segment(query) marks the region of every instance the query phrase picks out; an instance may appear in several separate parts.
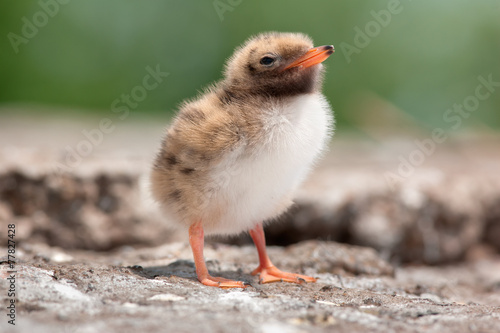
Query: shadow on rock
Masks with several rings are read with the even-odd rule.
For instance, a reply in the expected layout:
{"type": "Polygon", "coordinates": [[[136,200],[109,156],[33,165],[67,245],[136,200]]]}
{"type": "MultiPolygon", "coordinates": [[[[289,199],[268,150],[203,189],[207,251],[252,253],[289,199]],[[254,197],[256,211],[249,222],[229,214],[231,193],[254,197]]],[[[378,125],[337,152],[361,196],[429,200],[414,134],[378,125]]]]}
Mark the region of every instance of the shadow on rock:
{"type": "MultiPolygon", "coordinates": [[[[134,273],[142,277],[149,279],[154,279],[160,277],[177,277],[191,280],[192,281],[198,281],[194,262],[189,260],[183,260],[179,259],[165,266],[157,266],[143,267],[138,265],[127,267],[134,273]]],[[[247,282],[247,283],[251,283],[254,278],[250,274],[245,274],[239,269],[235,271],[222,271],[218,269],[219,263],[217,260],[210,260],[206,262],[210,274],[215,277],[220,277],[247,282]]]]}

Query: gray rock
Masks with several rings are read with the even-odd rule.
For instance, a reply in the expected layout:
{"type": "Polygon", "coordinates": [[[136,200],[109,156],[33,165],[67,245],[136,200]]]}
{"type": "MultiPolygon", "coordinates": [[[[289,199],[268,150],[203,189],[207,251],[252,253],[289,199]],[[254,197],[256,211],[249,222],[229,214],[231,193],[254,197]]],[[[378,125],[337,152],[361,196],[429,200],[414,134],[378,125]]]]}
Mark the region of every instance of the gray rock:
{"type": "MultiPolygon", "coordinates": [[[[36,244],[20,248],[16,287],[18,291],[16,327],[12,327],[2,320],[0,326],[1,332],[135,332],[139,331],[160,332],[308,332],[346,331],[351,332],[413,332],[417,331],[436,332],[450,331],[457,332],[496,332],[500,331],[499,293],[492,291],[491,286],[500,281],[500,263],[498,259],[460,265],[452,268],[428,267],[399,268],[395,271],[372,250],[327,242],[309,241],[285,248],[270,246],[270,256],[281,269],[314,275],[319,278],[317,283],[299,285],[286,283],[258,285],[257,278],[249,274],[258,262],[256,251],[251,246],[208,245],[205,254],[212,274],[251,282],[252,286],[244,290],[226,290],[203,286],[197,281],[188,243],[174,243],[154,248],[131,249],[100,253],[89,251],[64,250],[36,244]],[[63,264],[53,260],[55,252],[73,260],[63,264]]],[[[5,290],[8,281],[0,278],[0,289],[5,290]]],[[[1,294],[2,301],[7,301],[7,294],[1,294]]]]}

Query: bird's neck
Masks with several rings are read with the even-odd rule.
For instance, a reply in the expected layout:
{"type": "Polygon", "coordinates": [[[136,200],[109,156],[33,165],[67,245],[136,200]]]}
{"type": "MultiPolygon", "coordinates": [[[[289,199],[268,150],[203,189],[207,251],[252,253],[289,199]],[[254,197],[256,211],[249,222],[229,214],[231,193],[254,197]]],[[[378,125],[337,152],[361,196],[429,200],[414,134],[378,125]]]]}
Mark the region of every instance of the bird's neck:
{"type": "Polygon", "coordinates": [[[302,87],[292,87],[281,85],[262,86],[260,87],[237,84],[230,81],[223,81],[218,86],[216,90],[217,95],[222,104],[236,103],[245,104],[252,104],[256,103],[261,104],[265,104],[270,102],[275,103],[279,101],[286,102],[297,97],[304,95],[312,94],[321,92],[316,85],[311,86],[306,89],[302,87]]]}

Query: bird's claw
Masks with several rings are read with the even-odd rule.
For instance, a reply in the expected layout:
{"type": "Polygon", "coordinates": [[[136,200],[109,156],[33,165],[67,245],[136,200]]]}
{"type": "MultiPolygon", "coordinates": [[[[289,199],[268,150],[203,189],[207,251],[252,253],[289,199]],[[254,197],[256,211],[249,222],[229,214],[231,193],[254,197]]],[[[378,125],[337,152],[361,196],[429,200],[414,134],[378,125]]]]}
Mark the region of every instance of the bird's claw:
{"type": "Polygon", "coordinates": [[[316,278],[308,276],[297,274],[285,272],[282,271],[273,266],[269,267],[263,267],[265,268],[259,266],[257,269],[252,272],[252,275],[256,275],[259,274],[259,283],[264,284],[264,283],[279,282],[289,282],[294,283],[301,284],[305,282],[316,282],[316,278]]]}
{"type": "Polygon", "coordinates": [[[213,277],[209,275],[200,279],[199,280],[203,285],[216,287],[224,289],[235,288],[240,288],[244,289],[248,287],[250,284],[246,282],[242,281],[238,281],[227,279],[220,277],[213,277]]]}

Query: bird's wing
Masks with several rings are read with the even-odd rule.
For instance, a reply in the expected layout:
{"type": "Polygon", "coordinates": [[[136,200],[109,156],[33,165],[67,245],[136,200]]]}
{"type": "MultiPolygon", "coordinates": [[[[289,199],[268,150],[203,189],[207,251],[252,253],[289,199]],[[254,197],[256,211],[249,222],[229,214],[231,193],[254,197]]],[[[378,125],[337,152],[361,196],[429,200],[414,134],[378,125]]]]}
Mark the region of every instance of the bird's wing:
{"type": "Polygon", "coordinates": [[[215,165],[224,158],[226,154],[234,150],[244,143],[244,135],[242,129],[236,118],[229,113],[219,109],[215,112],[209,107],[202,108],[195,105],[188,105],[182,108],[178,115],[168,130],[162,145],[162,151],[158,157],[157,162],[173,165],[186,171],[193,170],[203,170],[215,165]]]}

